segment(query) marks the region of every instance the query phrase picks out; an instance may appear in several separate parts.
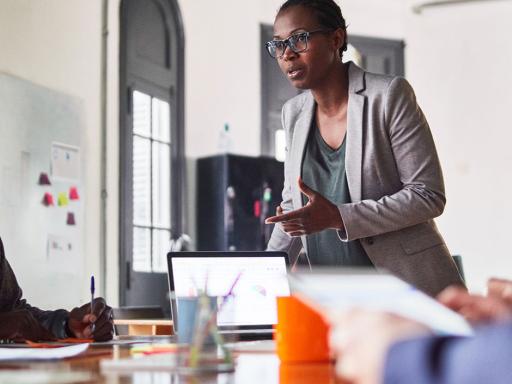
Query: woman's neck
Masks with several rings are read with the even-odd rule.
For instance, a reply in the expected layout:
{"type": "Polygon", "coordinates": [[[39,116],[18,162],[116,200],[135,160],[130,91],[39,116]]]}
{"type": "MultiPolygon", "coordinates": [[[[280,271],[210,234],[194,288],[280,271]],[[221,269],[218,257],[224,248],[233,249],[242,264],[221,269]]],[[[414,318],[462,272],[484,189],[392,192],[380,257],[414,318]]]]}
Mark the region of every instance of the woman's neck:
{"type": "Polygon", "coordinates": [[[312,93],[317,104],[318,110],[328,115],[336,115],[340,109],[348,101],[348,64],[338,63],[333,69],[324,79],[324,81],[317,87],[311,90],[312,93]]]}

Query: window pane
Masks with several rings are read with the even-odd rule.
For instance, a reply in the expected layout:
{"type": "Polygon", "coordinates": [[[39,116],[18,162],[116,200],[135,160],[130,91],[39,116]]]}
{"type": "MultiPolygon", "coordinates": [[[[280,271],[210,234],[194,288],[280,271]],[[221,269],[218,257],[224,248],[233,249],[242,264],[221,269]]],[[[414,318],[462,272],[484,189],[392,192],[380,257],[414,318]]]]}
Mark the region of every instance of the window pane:
{"type": "Polygon", "coordinates": [[[153,114],[152,119],[152,126],[153,138],[166,142],[170,142],[170,106],[167,102],[160,100],[156,98],[153,98],[152,101],[153,114]]]}
{"type": "Polygon", "coordinates": [[[167,254],[170,250],[170,239],[171,235],[170,231],[166,230],[153,230],[153,263],[152,268],[154,272],[167,272],[167,254]]]}
{"type": "Polygon", "coordinates": [[[145,94],[138,91],[133,91],[133,133],[146,136],[150,136],[151,132],[150,130],[151,118],[151,109],[150,105],[151,101],[151,97],[145,94]]]}
{"type": "Polygon", "coordinates": [[[151,170],[150,155],[150,140],[134,136],[133,139],[133,220],[134,224],[145,225],[150,225],[151,223],[150,211],[151,207],[150,185],[151,179],[150,174],[151,170]]]}
{"type": "Polygon", "coordinates": [[[150,233],[151,233],[149,229],[133,227],[133,271],[142,272],[151,272],[151,250],[150,233]]]}
{"type": "Polygon", "coordinates": [[[285,161],[286,152],[286,148],[285,133],[284,129],[279,129],[275,131],[275,156],[276,160],[283,162],[285,161]]]}
{"type": "Polygon", "coordinates": [[[157,142],[153,142],[153,225],[170,229],[171,224],[170,215],[171,196],[170,187],[171,180],[170,169],[170,145],[157,142]]]}

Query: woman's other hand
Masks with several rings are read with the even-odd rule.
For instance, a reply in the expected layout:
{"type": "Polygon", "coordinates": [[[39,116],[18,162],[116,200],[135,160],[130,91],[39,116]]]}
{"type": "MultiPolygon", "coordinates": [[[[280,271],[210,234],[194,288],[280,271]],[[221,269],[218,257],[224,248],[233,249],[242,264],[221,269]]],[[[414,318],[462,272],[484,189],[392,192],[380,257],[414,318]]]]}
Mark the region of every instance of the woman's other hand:
{"type": "Polygon", "coordinates": [[[277,208],[276,216],[270,217],[265,220],[265,224],[280,224],[283,230],[291,236],[299,236],[312,234],[330,228],[339,230],[343,229],[343,222],[339,211],[336,205],[332,203],[320,194],[307,186],[300,178],[298,181],[300,191],[309,199],[308,203],[302,208],[285,213],[284,214],[281,207],[277,208]]]}

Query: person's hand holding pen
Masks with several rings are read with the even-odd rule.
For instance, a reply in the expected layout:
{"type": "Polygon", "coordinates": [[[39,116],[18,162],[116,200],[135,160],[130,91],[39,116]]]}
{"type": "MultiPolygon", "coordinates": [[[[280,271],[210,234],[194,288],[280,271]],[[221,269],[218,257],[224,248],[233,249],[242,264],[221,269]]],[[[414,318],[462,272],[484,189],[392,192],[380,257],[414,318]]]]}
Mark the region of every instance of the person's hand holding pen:
{"type": "Polygon", "coordinates": [[[92,338],[97,341],[102,341],[111,340],[114,334],[113,317],[113,312],[112,308],[108,306],[103,298],[95,298],[91,303],[87,303],[80,307],[74,308],[70,313],[67,325],[69,336],[79,338],[92,338]]]}

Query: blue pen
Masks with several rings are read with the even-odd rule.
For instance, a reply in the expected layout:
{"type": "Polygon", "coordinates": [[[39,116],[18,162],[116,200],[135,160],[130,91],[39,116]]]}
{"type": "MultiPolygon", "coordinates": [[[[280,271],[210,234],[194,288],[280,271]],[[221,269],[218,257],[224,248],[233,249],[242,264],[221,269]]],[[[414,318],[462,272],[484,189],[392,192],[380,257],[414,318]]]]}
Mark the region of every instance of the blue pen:
{"type": "MultiPolygon", "coordinates": [[[[93,311],[93,307],[95,288],[95,282],[94,277],[92,274],[90,281],[91,300],[91,305],[90,312],[92,315],[93,311]]],[[[95,328],[95,324],[93,322],[90,327],[91,331],[91,334],[94,333],[95,328]]]]}

